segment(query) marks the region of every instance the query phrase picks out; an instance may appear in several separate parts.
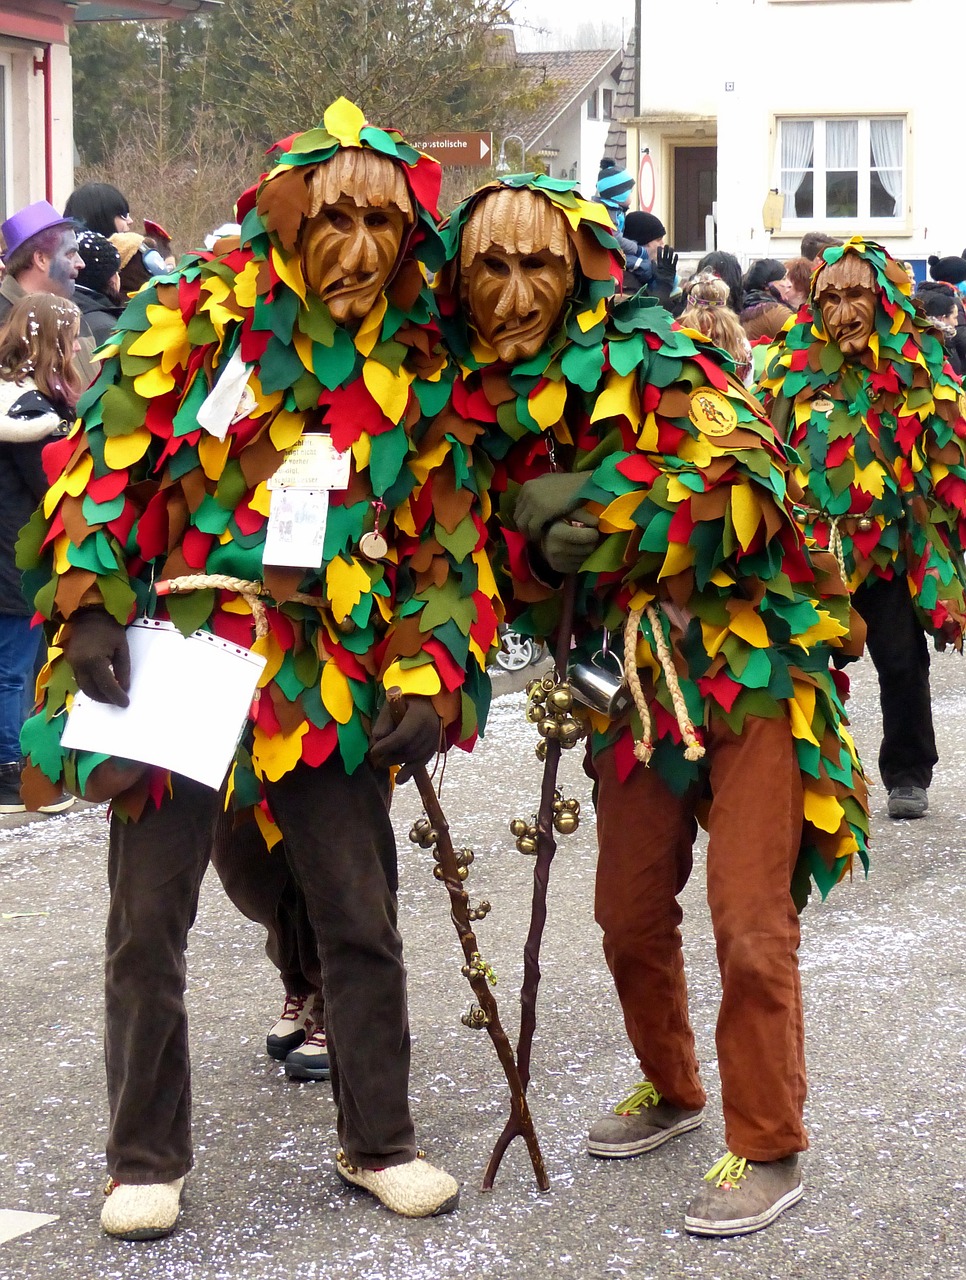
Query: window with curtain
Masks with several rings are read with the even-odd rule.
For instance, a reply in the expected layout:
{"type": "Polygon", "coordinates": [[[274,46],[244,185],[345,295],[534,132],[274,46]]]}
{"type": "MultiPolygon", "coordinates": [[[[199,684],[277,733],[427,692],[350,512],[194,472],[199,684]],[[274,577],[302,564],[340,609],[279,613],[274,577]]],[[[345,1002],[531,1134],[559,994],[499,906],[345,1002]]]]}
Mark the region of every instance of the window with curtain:
{"type": "Polygon", "coordinates": [[[785,198],[785,219],[811,220],[817,223],[866,222],[899,219],[903,216],[906,122],[904,117],[855,117],[851,118],[779,119],[778,124],[778,185],[785,198]]]}

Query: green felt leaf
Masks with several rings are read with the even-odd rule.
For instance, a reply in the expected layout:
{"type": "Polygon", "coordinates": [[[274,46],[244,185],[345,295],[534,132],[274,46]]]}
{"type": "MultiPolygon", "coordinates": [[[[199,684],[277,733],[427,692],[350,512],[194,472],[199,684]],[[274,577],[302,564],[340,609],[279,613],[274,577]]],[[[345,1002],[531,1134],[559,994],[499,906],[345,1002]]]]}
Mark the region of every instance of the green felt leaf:
{"type": "Polygon", "coordinates": [[[190,386],[173,420],[173,436],[182,437],[198,429],[197,414],[209,393],[207,381],[200,369],[194,377],[190,386]]]}
{"type": "Polygon", "coordinates": [[[313,347],[313,370],[324,388],[334,390],[343,384],[353,372],[359,354],[349,334],[342,327],[337,327],[334,334],[332,348],[313,347]]]}
{"type": "Polygon", "coordinates": [[[467,515],[459,523],[451,534],[437,521],[435,528],[435,537],[440,543],[453,557],[457,564],[469,558],[474,550],[480,535],[471,515],[467,515]]]}
{"type": "Polygon", "coordinates": [[[191,522],[204,533],[220,536],[227,528],[232,512],[225,508],[212,495],[206,495],[197,511],[193,514],[191,522]]]}
{"type": "Polygon", "coordinates": [[[204,589],[180,595],[170,595],[164,600],[171,620],[182,634],[187,637],[197,630],[208,620],[214,607],[215,593],[213,589],[204,589]]]}
{"type": "Polygon", "coordinates": [[[347,723],[338,725],[337,732],[340,751],[346,772],[350,775],[364,760],[369,748],[369,739],[358,715],[354,714],[347,723]]]}
{"type": "Polygon", "coordinates": [[[147,403],[128,386],[122,384],[107,387],[101,401],[103,417],[103,430],[107,436],[117,436],[129,434],[144,423],[147,407],[147,403]]]}
{"type": "Polygon", "coordinates": [[[33,513],[28,521],[20,530],[16,546],[16,566],[22,570],[30,569],[37,565],[41,558],[41,549],[49,527],[42,507],[38,507],[33,513]]]}
{"type": "Polygon", "coordinates": [[[21,749],[34,765],[38,767],[49,780],[56,782],[61,777],[63,750],[60,741],[60,737],[66,722],[66,717],[58,716],[48,721],[42,713],[29,718],[22,727],[20,735],[21,749]]]}
{"type": "Polygon", "coordinates": [[[336,326],[328,308],[315,294],[309,293],[306,300],[306,305],[301,308],[298,314],[298,325],[301,331],[312,340],[328,348],[332,346],[336,326]]]}
{"type": "Polygon", "coordinates": [[[226,462],[215,490],[215,497],[220,505],[232,512],[238,507],[241,501],[249,490],[238,460],[230,457],[226,462]]]}
{"type": "Polygon", "coordinates": [[[207,346],[216,342],[218,337],[216,329],[207,313],[196,312],[187,323],[187,337],[190,344],[193,348],[207,346]]]}
{"type": "Polygon", "coordinates": [[[305,369],[298,354],[294,347],[285,343],[273,335],[270,339],[259,365],[259,376],[263,391],[267,393],[283,390],[293,385],[305,369]]]}
{"type": "Polygon", "coordinates": [[[84,496],[82,503],[82,515],[89,525],[105,524],[116,519],[122,514],[125,504],[125,498],[123,494],[110,501],[99,503],[93,500],[89,494],[84,496]]]}
{"type": "Polygon", "coordinates": [[[369,465],[369,470],[373,494],[382,499],[398,477],[410,445],[403,427],[397,427],[390,431],[371,437],[371,451],[369,465]]]}
{"type": "Polygon", "coordinates": [[[612,341],[609,345],[608,352],[608,357],[615,372],[622,376],[626,376],[640,365],[644,359],[644,339],[640,333],[635,333],[625,339],[612,341]]]}
{"type": "Polygon", "coordinates": [[[571,345],[564,352],[561,362],[561,370],[566,379],[587,391],[593,391],[598,383],[603,365],[604,355],[602,346],[587,348],[571,345]]]}
{"type": "Polygon", "coordinates": [[[98,585],[107,611],[121,623],[126,624],[130,618],[137,602],[137,596],[128,579],[118,574],[114,574],[98,578],[98,585]]]}

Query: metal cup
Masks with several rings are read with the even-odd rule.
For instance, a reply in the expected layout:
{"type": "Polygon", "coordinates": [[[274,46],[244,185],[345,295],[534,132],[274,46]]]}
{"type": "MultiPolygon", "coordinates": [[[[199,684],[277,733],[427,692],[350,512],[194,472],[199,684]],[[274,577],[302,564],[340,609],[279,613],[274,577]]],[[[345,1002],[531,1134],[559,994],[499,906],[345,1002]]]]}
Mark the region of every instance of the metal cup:
{"type": "Polygon", "coordinates": [[[632,706],[632,700],[624,678],[623,667],[616,653],[597,652],[589,662],[578,662],[569,668],[568,677],[573,697],[583,705],[612,719],[618,719],[632,706]],[[615,665],[616,669],[602,665],[609,660],[615,665]]]}

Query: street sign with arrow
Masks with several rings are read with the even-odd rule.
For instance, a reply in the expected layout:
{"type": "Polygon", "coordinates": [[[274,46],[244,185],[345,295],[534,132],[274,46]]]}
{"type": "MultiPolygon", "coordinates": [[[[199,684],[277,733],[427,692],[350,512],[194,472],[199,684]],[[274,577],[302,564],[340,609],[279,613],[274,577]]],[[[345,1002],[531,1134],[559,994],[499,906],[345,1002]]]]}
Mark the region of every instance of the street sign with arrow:
{"type": "Polygon", "coordinates": [[[427,134],[411,143],[417,150],[427,153],[444,165],[474,167],[488,167],[492,165],[492,132],[454,132],[450,133],[427,134]]]}

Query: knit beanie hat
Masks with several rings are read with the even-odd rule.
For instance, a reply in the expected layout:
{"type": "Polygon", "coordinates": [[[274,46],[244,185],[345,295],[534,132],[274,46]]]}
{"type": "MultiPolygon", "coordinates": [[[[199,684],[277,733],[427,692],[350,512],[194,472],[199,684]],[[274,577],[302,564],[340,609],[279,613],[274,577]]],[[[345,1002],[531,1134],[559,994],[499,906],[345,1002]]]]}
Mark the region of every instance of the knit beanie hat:
{"type": "Polygon", "coordinates": [[[601,162],[597,185],[597,193],[602,201],[620,204],[626,204],[635,185],[633,177],[627,170],[619,168],[613,158],[605,157],[601,162]]]}
{"type": "Polygon", "coordinates": [[[659,218],[651,213],[636,211],[628,214],[625,220],[624,235],[641,245],[645,245],[666,235],[666,228],[659,218]]]}
{"type": "Polygon", "coordinates": [[[933,255],[928,258],[930,273],[933,280],[956,285],[966,281],[966,257],[940,257],[933,255]]]}
{"type": "Polygon", "coordinates": [[[77,284],[96,293],[102,292],[113,275],[118,271],[120,264],[120,255],[118,249],[105,237],[95,232],[85,230],[78,233],[78,251],[84,263],[83,269],[78,273],[77,284]]]}
{"type": "Polygon", "coordinates": [[[145,238],[140,234],[132,232],[114,233],[109,239],[116,249],[120,257],[119,265],[122,270],[129,263],[136,253],[140,252],[145,238]]]}

